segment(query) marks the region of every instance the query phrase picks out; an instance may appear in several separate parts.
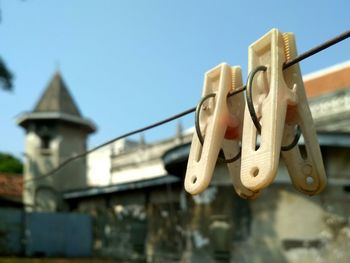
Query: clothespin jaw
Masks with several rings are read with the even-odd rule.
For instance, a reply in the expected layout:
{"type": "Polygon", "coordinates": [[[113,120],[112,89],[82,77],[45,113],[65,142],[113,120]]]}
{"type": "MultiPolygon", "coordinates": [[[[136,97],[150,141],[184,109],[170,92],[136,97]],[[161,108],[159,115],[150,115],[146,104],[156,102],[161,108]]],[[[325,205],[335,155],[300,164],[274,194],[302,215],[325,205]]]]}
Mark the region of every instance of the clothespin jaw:
{"type": "Polygon", "coordinates": [[[296,89],[290,89],[285,82],[282,68],[285,61],[285,49],[282,35],[277,29],[273,29],[249,47],[248,72],[254,72],[254,75],[250,74],[247,85],[247,93],[251,90],[250,94],[252,101],[251,108],[247,103],[245,111],[243,130],[241,166],[241,179],[244,186],[253,191],[258,191],[272,183],[276,175],[278,167],[285,121],[287,109],[287,105],[295,105],[297,102],[296,89]],[[258,123],[254,123],[251,116],[251,111],[256,112],[258,123]],[[259,133],[260,133],[260,145],[258,145],[258,141],[259,133]],[[260,131],[256,127],[255,125],[260,125],[260,131]]]}
{"type": "MultiPolygon", "coordinates": [[[[298,190],[306,194],[311,195],[321,192],[326,187],[326,177],[322,157],[315,130],[311,113],[309,107],[300,70],[299,64],[296,64],[284,70],[284,77],[287,84],[290,88],[295,87],[298,100],[296,107],[290,107],[287,111],[287,117],[283,141],[283,144],[286,145],[292,141],[295,135],[295,125],[299,126],[303,135],[304,139],[306,155],[302,156],[299,147],[294,147],[287,151],[282,151],[282,156],[285,162],[293,184],[298,190]]],[[[285,45],[286,55],[286,61],[289,61],[293,59],[297,56],[297,52],[294,34],[290,33],[284,33],[283,37],[285,45]]]]}
{"type": "Polygon", "coordinates": [[[250,73],[247,85],[247,103],[243,130],[242,151],[241,179],[244,186],[253,191],[259,190],[267,186],[272,182],[276,175],[281,151],[294,186],[300,191],[310,195],[318,193],[326,186],[326,179],[322,158],[304,88],[299,65],[295,64],[284,70],[283,64],[297,56],[296,46],[293,33],[287,33],[283,34],[274,28],[268,33],[249,47],[249,69],[250,73]],[[295,135],[295,127],[301,130],[304,137],[307,156],[303,158],[297,143],[299,137],[295,135]],[[260,147],[257,143],[258,133],[260,133],[260,147]]]}
{"type": "MultiPolygon", "coordinates": [[[[259,192],[255,192],[250,190],[243,186],[240,176],[240,169],[241,163],[240,156],[241,152],[240,147],[242,140],[242,134],[245,104],[245,100],[243,92],[239,92],[233,96],[229,96],[227,100],[227,104],[230,116],[234,116],[238,119],[239,123],[238,129],[234,127],[233,129],[228,126],[222,143],[222,147],[225,157],[228,161],[226,161],[232,183],[236,192],[241,198],[248,199],[255,199],[259,194],[259,192]],[[232,157],[236,159],[235,161],[229,161],[232,157]]],[[[243,85],[241,67],[232,67],[232,87],[231,91],[239,90],[243,85]]]]}
{"type": "Polygon", "coordinates": [[[242,87],[241,67],[231,67],[226,64],[221,64],[206,73],[203,91],[203,98],[196,110],[196,132],[193,137],[185,180],[185,190],[192,194],[198,194],[205,190],[209,184],[213,174],[218,156],[223,154],[228,167],[235,190],[241,197],[252,199],[258,195],[260,190],[271,184],[277,173],[281,150],[294,186],[301,192],[311,195],[321,192],[326,184],[326,178],[319,146],[304,88],[299,66],[298,64],[290,65],[284,67],[285,63],[298,56],[293,33],[282,33],[276,29],[273,29],[249,47],[249,60],[248,64],[249,74],[247,85],[247,103],[243,114],[244,100],[243,94],[236,94],[234,91],[242,87]],[[302,155],[297,144],[302,132],[305,142],[306,156],[302,155]],[[207,99],[209,104],[201,108],[207,99]],[[295,126],[299,132],[295,136],[295,126]],[[241,151],[238,146],[242,140],[241,151]],[[203,110],[201,119],[198,115],[203,110]],[[244,114],[243,133],[242,124],[244,114]],[[241,152],[241,161],[238,160],[241,152]]]}
{"type": "MultiPolygon", "coordinates": [[[[220,150],[223,149],[226,160],[235,160],[240,153],[240,146],[242,126],[244,99],[242,94],[238,94],[234,96],[228,96],[230,92],[237,88],[241,88],[242,83],[241,68],[237,66],[233,67],[223,63],[219,65],[205,74],[205,78],[203,92],[203,98],[208,97],[208,105],[202,107],[201,118],[199,119],[200,131],[203,135],[202,144],[197,133],[194,133],[189,157],[185,181],[185,187],[186,191],[192,194],[196,194],[200,193],[206,189],[210,182],[213,174],[220,150]]],[[[244,188],[239,179],[239,165],[231,161],[228,165],[236,191],[243,197],[250,198],[256,194],[249,190],[244,188]]]]}

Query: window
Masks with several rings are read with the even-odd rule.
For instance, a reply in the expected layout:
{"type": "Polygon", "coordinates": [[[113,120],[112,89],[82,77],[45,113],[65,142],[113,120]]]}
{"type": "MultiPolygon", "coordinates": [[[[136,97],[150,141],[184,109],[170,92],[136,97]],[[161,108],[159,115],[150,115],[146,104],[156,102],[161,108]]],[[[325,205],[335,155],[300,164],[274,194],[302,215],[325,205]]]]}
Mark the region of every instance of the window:
{"type": "Polygon", "coordinates": [[[42,136],[41,137],[41,149],[46,150],[50,149],[50,142],[51,140],[50,136],[46,135],[42,136]]]}

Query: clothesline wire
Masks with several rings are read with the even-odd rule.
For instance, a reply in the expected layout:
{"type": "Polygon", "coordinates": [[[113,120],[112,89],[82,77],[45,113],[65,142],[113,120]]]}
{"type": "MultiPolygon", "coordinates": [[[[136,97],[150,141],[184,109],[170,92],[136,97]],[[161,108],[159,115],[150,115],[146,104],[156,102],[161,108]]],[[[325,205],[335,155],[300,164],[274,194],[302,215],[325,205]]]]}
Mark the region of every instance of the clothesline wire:
{"type": "MultiPolygon", "coordinates": [[[[137,129],[131,131],[114,138],[87,151],[69,158],[64,161],[55,168],[49,172],[45,174],[22,181],[25,183],[41,179],[51,176],[67,165],[75,160],[82,158],[97,150],[102,148],[119,140],[154,128],[175,120],[187,115],[196,111],[196,106],[186,110],[162,120],[158,121],[154,123],[141,128],[137,129]]],[[[289,68],[293,65],[322,51],[350,37],[350,29],[337,36],[333,38],[328,40],[317,46],[312,48],[305,52],[299,55],[295,58],[290,61],[288,61],[283,65],[283,69],[289,68]]],[[[244,85],[240,90],[240,92],[246,89],[244,85]]],[[[236,92],[233,93],[236,94],[236,92]]]]}

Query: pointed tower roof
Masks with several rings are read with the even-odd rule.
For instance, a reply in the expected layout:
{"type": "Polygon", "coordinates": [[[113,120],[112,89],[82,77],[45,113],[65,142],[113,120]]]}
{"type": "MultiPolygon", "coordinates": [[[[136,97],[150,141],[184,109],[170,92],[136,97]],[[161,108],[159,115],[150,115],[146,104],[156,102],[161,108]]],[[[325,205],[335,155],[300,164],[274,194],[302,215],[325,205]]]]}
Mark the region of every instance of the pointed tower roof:
{"type": "Polygon", "coordinates": [[[30,122],[40,121],[45,120],[55,120],[68,123],[73,124],[85,129],[89,133],[94,132],[96,129],[95,125],[89,120],[85,118],[83,118],[73,98],[63,80],[59,71],[57,71],[54,75],[32,112],[23,114],[17,119],[17,123],[22,127],[26,128],[30,122]]]}
{"type": "Polygon", "coordinates": [[[81,117],[80,111],[79,110],[64,82],[61,76],[60,72],[57,71],[49,83],[45,91],[35,107],[33,112],[59,112],[81,117]]]}

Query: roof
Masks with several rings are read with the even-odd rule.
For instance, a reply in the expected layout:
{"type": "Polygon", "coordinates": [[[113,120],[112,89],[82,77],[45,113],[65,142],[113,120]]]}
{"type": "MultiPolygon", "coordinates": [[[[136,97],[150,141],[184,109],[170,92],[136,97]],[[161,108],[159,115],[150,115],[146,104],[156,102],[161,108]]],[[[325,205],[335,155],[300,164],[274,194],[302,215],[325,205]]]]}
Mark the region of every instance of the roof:
{"type": "Polygon", "coordinates": [[[93,122],[85,118],[82,118],[64,113],[56,112],[46,112],[48,113],[41,112],[38,112],[34,113],[24,113],[20,116],[17,119],[17,124],[22,125],[20,126],[26,127],[27,125],[26,124],[30,121],[39,121],[54,120],[63,121],[68,123],[72,123],[76,125],[79,125],[86,128],[88,132],[93,132],[97,129],[93,122]]]}
{"type": "Polygon", "coordinates": [[[22,114],[17,120],[17,124],[27,129],[28,124],[35,121],[49,121],[47,120],[59,121],[79,126],[85,130],[89,133],[96,131],[96,127],[93,122],[85,118],[83,118],[74,100],[61,76],[60,72],[56,72],[35,107],[33,111],[22,114]]]}
{"type": "Polygon", "coordinates": [[[38,102],[33,111],[34,112],[57,112],[69,114],[75,116],[82,117],[79,110],[64,82],[59,72],[56,72],[38,102]]]}
{"type": "Polygon", "coordinates": [[[304,76],[303,78],[306,92],[308,97],[315,97],[323,95],[330,92],[345,88],[350,87],[350,61],[346,61],[346,62],[329,67],[304,76]]]}
{"type": "MultiPolygon", "coordinates": [[[[164,164],[166,170],[171,174],[178,176],[185,173],[186,170],[188,157],[190,152],[191,145],[189,142],[184,144],[180,145],[166,151],[162,157],[164,164]]],[[[350,133],[328,132],[318,132],[317,135],[318,140],[321,147],[350,147],[350,133]]],[[[305,143],[303,136],[301,136],[298,145],[304,145],[305,143]]]]}
{"type": "Polygon", "coordinates": [[[0,172],[0,197],[4,196],[18,198],[22,198],[23,188],[23,176],[21,175],[16,174],[4,173],[0,172]]]}
{"type": "Polygon", "coordinates": [[[309,105],[314,121],[315,128],[319,131],[330,132],[350,132],[350,103],[349,105],[350,97],[350,88],[343,88],[320,96],[309,99],[309,105]]]}
{"type": "Polygon", "coordinates": [[[180,179],[174,176],[170,175],[165,175],[160,177],[151,179],[137,181],[128,183],[118,184],[100,187],[96,187],[85,189],[71,191],[63,193],[63,199],[69,199],[82,198],[101,195],[110,194],[118,192],[134,190],[141,189],[169,184],[179,183],[180,179]]]}

